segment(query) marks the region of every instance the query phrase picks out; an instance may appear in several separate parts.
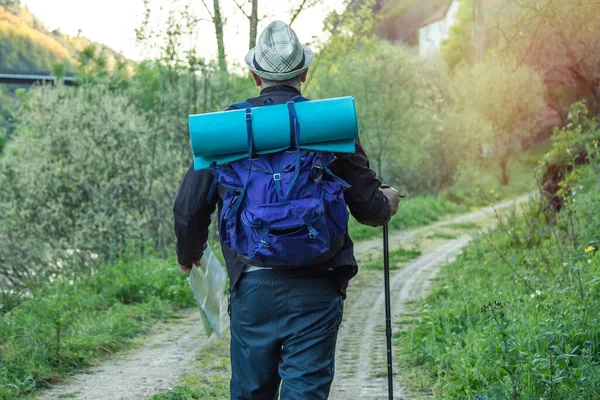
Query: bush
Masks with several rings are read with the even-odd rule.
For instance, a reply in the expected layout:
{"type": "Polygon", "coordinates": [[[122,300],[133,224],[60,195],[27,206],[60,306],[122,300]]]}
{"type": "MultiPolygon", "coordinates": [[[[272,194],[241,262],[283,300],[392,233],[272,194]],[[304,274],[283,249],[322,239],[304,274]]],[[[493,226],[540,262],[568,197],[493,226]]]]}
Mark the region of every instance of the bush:
{"type": "Polygon", "coordinates": [[[29,90],[16,114],[16,132],[0,162],[0,239],[4,245],[0,248],[0,279],[11,284],[42,282],[53,273],[67,274],[93,270],[103,263],[114,261],[127,252],[142,254],[147,248],[162,250],[175,244],[172,229],[172,202],[182,178],[191,161],[187,123],[187,115],[207,110],[214,111],[251,96],[251,83],[248,79],[232,75],[212,75],[213,70],[205,64],[203,74],[170,69],[148,62],[141,65],[135,78],[130,79],[118,71],[102,73],[79,89],[40,87],[29,90]],[[228,94],[222,96],[225,86],[228,94]]]}
{"type": "Polygon", "coordinates": [[[474,121],[478,117],[470,113],[455,112],[453,100],[448,94],[448,81],[443,69],[438,65],[431,66],[419,61],[409,49],[382,42],[368,43],[348,49],[342,60],[327,70],[317,70],[310,86],[310,96],[323,98],[352,95],[356,101],[361,141],[377,174],[390,184],[415,194],[438,194],[442,189],[452,185],[455,181],[459,166],[475,158],[476,144],[486,135],[474,121]]]}
{"type": "Polygon", "coordinates": [[[147,121],[126,96],[108,92],[104,88],[56,89],[45,87],[31,91],[26,102],[20,111],[18,131],[1,162],[0,183],[0,235],[3,245],[0,249],[0,272],[9,280],[51,274],[69,264],[77,264],[81,269],[92,268],[96,260],[113,260],[120,256],[133,241],[139,249],[149,242],[159,247],[172,242],[170,203],[183,172],[181,158],[184,139],[180,142],[159,137],[147,121]]]}
{"type": "Polygon", "coordinates": [[[579,166],[598,159],[599,151],[598,146],[600,142],[600,123],[598,119],[590,118],[584,102],[579,102],[572,105],[566,127],[556,129],[552,138],[553,148],[544,159],[542,164],[543,172],[540,184],[544,191],[548,212],[553,213],[562,209],[564,205],[564,197],[572,190],[569,183],[565,179],[570,172],[579,166]]]}
{"type": "Polygon", "coordinates": [[[519,65],[517,61],[508,57],[490,53],[482,62],[472,66],[464,66],[458,69],[453,80],[452,91],[461,112],[466,114],[475,113],[490,127],[486,132],[491,147],[490,151],[498,160],[502,175],[501,183],[506,186],[510,181],[509,171],[509,162],[511,157],[522,150],[522,143],[534,134],[539,119],[538,115],[545,108],[545,89],[540,75],[530,67],[519,65]]]}

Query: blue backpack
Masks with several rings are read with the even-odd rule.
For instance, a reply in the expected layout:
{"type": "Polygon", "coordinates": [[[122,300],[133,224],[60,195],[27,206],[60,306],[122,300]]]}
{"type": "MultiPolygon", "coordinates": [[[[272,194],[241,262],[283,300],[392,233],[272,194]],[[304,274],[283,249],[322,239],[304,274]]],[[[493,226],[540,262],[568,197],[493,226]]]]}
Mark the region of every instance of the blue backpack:
{"type": "Polygon", "coordinates": [[[210,197],[214,194],[217,185],[221,188],[220,192],[223,202],[219,224],[219,234],[223,243],[244,258],[250,265],[272,267],[299,267],[323,263],[333,257],[344,245],[349,215],[343,193],[349,185],[331,172],[328,166],[336,157],[331,153],[299,149],[301,129],[295,110],[294,102],[309,101],[299,95],[287,103],[290,111],[290,149],[274,154],[257,156],[255,152],[252,125],[252,102],[235,103],[231,108],[246,110],[249,152],[249,158],[219,166],[215,165],[209,167],[215,178],[210,197]]]}

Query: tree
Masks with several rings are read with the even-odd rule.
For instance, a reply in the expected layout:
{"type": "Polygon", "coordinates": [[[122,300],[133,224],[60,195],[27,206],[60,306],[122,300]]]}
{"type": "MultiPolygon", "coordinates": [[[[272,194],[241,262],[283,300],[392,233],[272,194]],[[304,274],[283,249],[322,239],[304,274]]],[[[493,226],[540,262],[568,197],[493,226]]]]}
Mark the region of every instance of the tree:
{"type": "Polygon", "coordinates": [[[318,56],[310,69],[305,88],[310,91],[315,76],[320,75],[319,80],[324,82],[328,79],[334,79],[336,75],[338,66],[355,50],[361,49],[365,52],[372,51],[380,41],[374,34],[376,18],[372,10],[376,0],[366,0],[361,6],[354,10],[349,9],[341,14],[334,11],[324,20],[324,29],[330,36],[326,41],[316,44],[318,56]]]}
{"type": "Polygon", "coordinates": [[[461,104],[465,113],[476,112],[491,125],[493,136],[492,140],[495,153],[498,157],[502,174],[501,183],[505,185],[509,183],[509,163],[511,155],[521,148],[522,141],[533,134],[538,123],[540,112],[545,108],[544,93],[544,86],[540,75],[526,65],[518,65],[518,61],[495,54],[489,54],[484,61],[471,67],[466,66],[457,71],[454,80],[452,91],[456,97],[456,103],[461,104]]]}
{"type": "Polygon", "coordinates": [[[223,29],[225,21],[223,19],[221,15],[220,0],[213,0],[213,9],[212,13],[205,0],[201,0],[212,21],[214,25],[218,51],[218,62],[220,70],[223,72],[227,71],[227,66],[225,50],[223,29]]]}
{"type": "Polygon", "coordinates": [[[460,8],[458,12],[456,24],[451,27],[448,38],[442,42],[442,54],[450,70],[454,70],[459,64],[471,62],[473,57],[472,31],[473,27],[473,0],[461,0],[460,8]]]}
{"type": "Polygon", "coordinates": [[[447,99],[445,76],[434,67],[429,67],[419,61],[408,49],[396,47],[384,42],[378,42],[366,48],[360,47],[344,54],[329,70],[323,69],[317,72],[310,89],[310,97],[335,97],[351,95],[355,98],[361,141],[377,174],[387,182],[414,193],[437,193],[454,182],[460,165],[472,158],[474,137],[482,132],[473,129],[464,129],[466,124],[460,113],[454,111],[447,99]]]}
{"type": "Polygon", "coordinates": [[[257,31],[259,19],[258,14],[258,0],[246,0],[251,6],[251,11],[247,12],[243,4],[239,4],[238,0],[233,0],[235,4],[238,8],[249,21],[249,49],[253,49],[256,45],[257,35],[257,31]]]}
{"type": "Polygon", "coordinates": [[[289,25],[292,26],[293,24],[299,16],[303,11],[311,8],[323,2],[323,0],[300,0],[300,2],[296,7],[291,9],[290,14],[290,20],[289,25]]]}
{"type": "Polygon", "coordinates": [[[371,10],[376,4],[374,0],[363,1],[360,7],[351,8],[342,14],[332,13],[326,21],[324,29],[331,34],[330,39],[318,46],[319,55],[313,64],[306,89],[309,97],[320,98],[350,95],[355,98],[360,128],[360,137],[377,173],[387,181],[414,193],[436,193],[455,182],[460,167],[474,158],[478,144],[489,136],[487,123],[474,112],[465,113],[450,92],[447,76],[441,66],[420,62],[411,49],[393,46],[379,40],[373,35],[376,18],[371,10]]]}
{"type": "Polygon", "coordinates": [[[511,0],[496,13],[498,19],[495,31],[495,39],[499,49],[515,56],[520,64],[528,64],[541,71],[548,88],[548,102],[564,116],[573,102],[580,99],[586,100],[592,114],[600,113],[600,39],[598,22],[600,18],[600,2],[574,2],[570,0],[511,0]]]}
{"type": "MultiPolygon", "coordinates": [[[[249,21],[249,49],[255,48],[258,34],[258,22],[260,21],[258,0],[243,0],[247,3],[245,4],[239,0],[233,0],[236,6],[249,21]]],[[[303,12],[319,4],[323,3],[324,0],[290,0],[289,3],[291,4],[289,25],[291,26],[303,12]]]]}

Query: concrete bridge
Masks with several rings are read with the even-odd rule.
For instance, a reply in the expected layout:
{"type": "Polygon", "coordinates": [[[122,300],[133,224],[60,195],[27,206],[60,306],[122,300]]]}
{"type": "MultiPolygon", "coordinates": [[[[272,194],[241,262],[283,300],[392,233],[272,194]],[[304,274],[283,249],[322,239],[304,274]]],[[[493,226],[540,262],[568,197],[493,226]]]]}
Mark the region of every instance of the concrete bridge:
{"type": "MultiPolygon", "coordinates": [[[[0,84],[11,84],[32,85],[37,83],[52,84],[56,84],[56,78],[52,76],[48,75],[37,75],[15,74],[10,74],[0,73],[0,84]]],[[[70,86],[78,85],[77,84],[74,77],[66,77],[62,79],[65,85],[70,86]]]]}

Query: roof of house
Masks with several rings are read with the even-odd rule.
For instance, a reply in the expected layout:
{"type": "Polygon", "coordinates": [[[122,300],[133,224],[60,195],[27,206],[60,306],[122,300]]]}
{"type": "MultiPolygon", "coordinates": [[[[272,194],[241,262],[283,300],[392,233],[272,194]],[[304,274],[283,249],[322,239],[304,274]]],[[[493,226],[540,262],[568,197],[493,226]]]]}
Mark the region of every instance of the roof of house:
{"type": "Polygon", "coordinates": [[[390,4],[390,7],[397,3],[405,3],[410,5],[403,9],[400,15],[384,15],[377,28],[380,36],[388,40],[395,42],[399,41],[409,44],[418,45],[418,31],[424,21],[434,14],[440,9],[449,8],[452,0],[418,0],[414,1],[402,0],[386,0],[383,4],[390,4]]]}
{"type": "Polygon", "coordinates": [[[429,25],[433,23],[441,20],[445,18],[447,14],[452,3],[452,1],[448,1],[448,2],[428,16],[426,17],[420,25],[420,27],[423,27],[429,25]]]}

